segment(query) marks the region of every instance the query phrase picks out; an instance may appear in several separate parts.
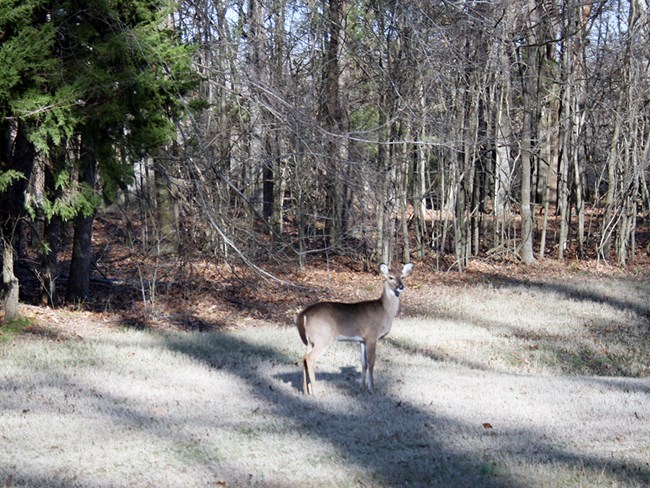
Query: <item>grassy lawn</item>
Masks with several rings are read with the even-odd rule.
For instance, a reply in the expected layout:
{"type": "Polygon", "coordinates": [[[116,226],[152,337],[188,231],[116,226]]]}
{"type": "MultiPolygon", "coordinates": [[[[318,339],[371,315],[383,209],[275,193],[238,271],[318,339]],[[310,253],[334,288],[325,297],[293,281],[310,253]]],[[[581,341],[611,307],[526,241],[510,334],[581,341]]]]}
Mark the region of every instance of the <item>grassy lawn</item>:
{"type": "Polygon", "coordinates": [[[207,333],[137,331],[112,324],[111,328],[77,318],[58,333],[56,323],[41,320],[38,327],[12,333],[0,342],[0,486],[382,486],[648,486],[650,482],[650,284],[640,279],[586,278],[579,284],[488,279],[473,286],[416,284],[389,336],[379,346],[375,376],[377,394],[365,394],[357,382],[359,354],[356,344],[336,343],[316,365],[320,394],[316,399],[302,396],[300,361],[304,348],[294,327],[284,323],[207,333]]]}

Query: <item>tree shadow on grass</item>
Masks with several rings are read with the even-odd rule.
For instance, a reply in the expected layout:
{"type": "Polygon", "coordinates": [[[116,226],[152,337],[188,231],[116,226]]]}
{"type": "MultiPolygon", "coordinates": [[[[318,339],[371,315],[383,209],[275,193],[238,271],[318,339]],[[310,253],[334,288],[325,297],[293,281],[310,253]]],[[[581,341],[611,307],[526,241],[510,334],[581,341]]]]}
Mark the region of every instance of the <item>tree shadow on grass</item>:
{"type": "MultiPolygon", "coordinates": [[[[597,304],[603,303],[623,311],[630,311],[642,317],[650,324],[650,301],[641,298],[637,300],[619,297],[615,295],[581,286],[579,281],[575,283],[567,282],[519,279],[496,274],[484,274],[483,279],[496,287],[531,289],[543,292],[549,292],[558,294],[568,299],[583,302],[597,304]]],[[[650,285],[647,281],[629,280],[628,286],[638,286],[646,289],[645,297],[650,296],[650,285]]]]}
{"type": "MultiPolygon", "coordinates": [[[[273,416],[295,435],[312,439],[316,445],[331,445],[338,455],[333,459],[298,459],[296,463],[317,469],[321,462],[343,466],[355,466],[361,478],[349,482],[369,486],[464,486],[524,487],[531,484],[532,478],[519,479],[506,469],[519,464],[545,466],[544,473],[552,473],[555,466],[576,472],[607,473],[608,479],[641,485],[650,483],[650,467],[601,457],[578,455],[556,445],[542,433],[524,428],[507,431],[490,431],[435,412],[435,406],[430,410],[417,407],[391,392],[391,376],[383,378],[380,393],[368,395],[355,382],[352,368],[343,368],[342,373],[331,373],[318,378],[328,382],[328,393],[318,398],[305,397],[298,392],[302,379],[298,359],[279,342],[277,347],[254,344],[234,333],[213,332],[189,334],[159,334],[163,342],[154,345],[238,377],[273,416]],[[471,446],[463,445],[454,438],[460,433],[473,441],[471,446]]],[[[212,427],[228,421],[217,411],[189,411],[185,416],[169,418],[153,412],[146,399],[124,401],[125,397],[113,395],[68,373],[63,364],[60,369],[46,371],[36,378],[43,384],[22,384],[18,379],[12,385],[0,379],[0,392],[10,392],[21,388],[37,391],[72,393],[70,406],[83,399],[134,436],[144,433],[146,438],[162,438],[180,453],[191,449],[192,461],[205,465],[205,470],[212,471],[214,480],[223,480],[222,467],[214,448],[206,447],[183,426],[184,422],[212,427]]],[[[0,484],[38,486],[66,486],[81,484],[73,469],[68,477],[64,470],[42,480],[37,473],[15,471],[12,479],[0,479],[0,484]]],[[[62,413],[62,404],[49,401],[39,405],[33,400],[40,413],[62,413]]],[[[5,408],[24,410],[24,404],[5,402],[5,408]]],[[[250,473],[244,470],[236,481],[225,479],[233,487],[250,473]]],[[[11,467],[0,463],[0,473],[11,471],[11,467]]],[[[306,479],[304,486],[314,486],[313,480],[306,479]]],[[[84,359],[93,365],[96,359],[91,356],[84,359]]]]}
{"type": "Polygon", "coordinates": [[[582,469],[595,473],[606,473],[612,478],[625,482],[632,479],[644,484],[650,481],[650,468],[593,456],[579,455],[555,446],[543,433],[522,429],[516,432],[504,432],[496,436],[481,432],[479,427],[466,425],[458,420],[413,406],[403,399],[379,393],[372,395],[363,392],[356,381],[347,381],[352,373],[347,369],[341,374],[320,374],[319,380],[329,382],[328,390],[343,389],[338,395],[350,402],[348,409],[333,408],[327,398],[306,397],[301,394],[302,374],[296,359],[271,347],[252,344],[232,334],[215,333],[205,337],[169,336],[167,342],[169,349],[189,356],[219,369],[223,368],[245,380],[256,396],[265,402],[277,417],[286,419],[300,434],[328,444],[335,448],[342,463],[355,465],[368,476],[366,482],[374,486],[481,486],[507,487],[527,486],[530,481],[513,479],[511,475],[500,470],[499,461],[491,457],[490,452],[506,450],[511,463],[525,463],[549,466],[560,466],[578,471],[582,469]],[[453,437],[455,432],[476,429],[477,447],[461,446],[453,437]],[[265,361],[283,365],[284,371],[271,376],[263,374],[258,366],[265,361]],[[276,387],[274,380],[292,384],[291,391],[276,387]],[[295,368],[295,372],[287,372],[286,368],[295,368]]]}
{"type": "MultiPolygon", "coordinates": [[[[434,300],[419,307],[408,310],[409,315],[420,319],[469,325],[484,330],[493,335],[515,341],[511,348],[520,359],[543,364],[560,373],[572,375],[578,374],[608,377],[647,377],[650,372],[646,359],[650,353],[650,305],[646,293],[650,293],[650,283],[629,279],[630,293],[624,293],[625,279],[619,289],[607,290],[603,284],[535,281],[488,274],[482,277],[492,287],[477,294],[481,301],[491,302],[492,314],[477,313],[469,309],[450,310],[434,300]],[[500,294],[500,290],[529,292],[532,297],[530,303],[522,301],[516,304],[522,317],[517,317],[509,309],[510,303],[500,294]],[[559,331],[557,327],[547,327],[554,316],[570,322],[571,332],[559,331]],[[522,325],[518,318],[526,318],[526,323],[522,325]],[[574,301],[583,305],[576,308],[574,301]],[[540,310],[538,303],[544,304],[540,310]]],[[[444,355],[444,346],[433,358],[457,363],[477,369],[489,369],[480,363],[444,355]]],[[[431,349],[401,344],[389,338],[394,347],[426,356],[431,354],[431,349]]],[[[615,280],[607,279],[605,284],[615,280]]],[[[505,293],[511,299],[512,294],[505,293]]]]}
{"type": "MultiPolygon", "coordinates": [[[[351,404],[349,411],[340,411],[328,402],[301,395],[302,375],[299,365],[295,365],[296,358],[287,356],[272,348],[251,344],[230,334],[210,334],[209,338],[169,336],[168,347],[173,351],[183,353],[219,369],[227,368],[229,372],[244,379],[258,398],[268,404],[274,415],[287,420],[301,435],[312,438],[318,443],[326,442],[338,451],[338,458],[343,465],[356,465],[368,478],[364,481],[373,486],[476,486],[510,487],[518,485],[507,478],[496,477],[482,461],[462,453],[447,450],[434,434],[421,426],[441,421],[429,414],[415,409],[405,416],[403,403],[390,397],[364,393],[356,381],[357,371],[346,367],[341,373],[321,374],[318,379],[345,390],[341,393],[351,404]],[[256,365],[265,361],[273,361],[296,370],[291,373],[283,373],[270,377],[260,373],[256,365]],[[274,379],[291,384],[291,393],[274,386],[274,379]],[[395,416],[402,417],[396,422],[395,416]]],[[[316,461],[300,460],[308,464],[316,461]]]]}
{"type": "Polygon", "coordinates": [[[489,370],[488,366],[477,361],[472,361],[460,358],[447,353],[443,350],[439,348],[425,347],[388,336],[382,339],[382,342],[394,348],[403,352],[424,357],[433,361],[444,362],[450,362],[469,369],[485,371],[489,370]]]}

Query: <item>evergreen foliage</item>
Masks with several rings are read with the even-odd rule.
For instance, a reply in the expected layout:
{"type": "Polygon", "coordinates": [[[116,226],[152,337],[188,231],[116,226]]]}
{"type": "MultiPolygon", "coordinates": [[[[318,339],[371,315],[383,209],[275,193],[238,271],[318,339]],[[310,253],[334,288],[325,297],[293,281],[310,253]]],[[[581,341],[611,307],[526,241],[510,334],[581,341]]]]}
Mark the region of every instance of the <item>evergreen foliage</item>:
{"type": "MultiPolygon", "coordinates": [[[[195,86],[197,79],[192,69],[190,48],[179,43],[177,36],[167,22],[171,12],[167,1],[82,1],[0,0],[0,115],[6,120],[22,120],[29,126],[28,138],[45,157],[56,147],[67,144],[81,136],[91,138],[105,197],[113,199],[116,189],[130,182],[133,163],[167,142],[174,136],[174,121],[183,116],[184,108],[180,96],[195,86]]],[[[82,193],[75,196],[65,195],[62,201],[42,203],[47,216],[57,213],[65,218],[70,218],[71,204],[79,212],[87,214],[89,202],[96,206],[97,199],[85,198],[82,193]]],[[[69,150],[67,164],[58,170],[69,174],[77,163],[75,153],[69,150]]],[[[78,188],[70,183],[66,190],[73,193],[78,188]]]]}
{"type": "MultiPolygon", "coordinates": [[[[65,221],[75,218],[75,241],[84,242],[77,248],[88,268],[93,214],[103,200],[110,200],[133,179],[133,163],[157,150],[174,137],[175,122],[183,116],[186,107],[181,98],[198,83],[191,62],[191,49],[181,43],[171,24],[171,3],[167,0],[94,0],[90,2],[78,0],[0,0],[0,198],[5,202],[19,202],[11,208],[3,203],[0,213],[0,221],[7,231],[25,214],[33,219],[42,217],[48,222],[55,218],[65,221]],[[44,163],[46,185],[35,198],[26,194],[26,183],[15,185],[15,181],[28,179],[36,162],[44,163]]],[[[77,265],[74,251],[71,269],[77,265]]],[[[44,242],[43,248],[53,248],[44,242]]]]}
{"type": "Polygon", "coordinates": [[[77,101],[74,112],[80,121],[76,126],[76,132],[91,139],[103,186],[104,198],[113,199],[117,189],[127,184],[132,177],[132,164],[170,140],[174,134],[174,121],[182,116],[182,108],[179,96],[190,88],[195,80],[191,65],[191,53],[187,46],[180,45],[172,30],[165,28],[165,19],[169,14],[164,8],[164,2],[97,1],[85,9],[86,2],[67,1],[63,3],[53,20],[59,26],[57,30],[65,40],[58,54],[64,75],[63,85],[75,87],[77,101]]]}
{"type": "Polygon", "coordinates": [[[0,173],[0,193],[4,192],[7,188],[14,181],[25,178],[23,174],[17,171],[13,170],[8,170],[0,173]]]}

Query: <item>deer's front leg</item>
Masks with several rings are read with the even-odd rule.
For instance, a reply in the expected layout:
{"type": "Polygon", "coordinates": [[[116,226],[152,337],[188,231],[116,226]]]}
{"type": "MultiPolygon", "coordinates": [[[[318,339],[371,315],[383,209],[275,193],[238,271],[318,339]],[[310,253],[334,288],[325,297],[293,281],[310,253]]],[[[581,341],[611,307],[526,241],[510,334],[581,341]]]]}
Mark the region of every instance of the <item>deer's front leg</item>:
{"type": "Polygon", "coordinates": [[[360,384],[363,385],[366,383],[367,368],[368,364],[367,355],[367,349],[365,341],[361,341],[360,344],[361,372],[361,377],[359,380],[360,384]]]}
{"type": "Polygon", "coordinates": [[[376,347],[376,342],[372,341],[367,343],[365,348],[366,352],[367,371],[365,377],[366,375],[366,385],[368,392],[372,393],[374,390],[373,372],[374,368],[376,347]]]}

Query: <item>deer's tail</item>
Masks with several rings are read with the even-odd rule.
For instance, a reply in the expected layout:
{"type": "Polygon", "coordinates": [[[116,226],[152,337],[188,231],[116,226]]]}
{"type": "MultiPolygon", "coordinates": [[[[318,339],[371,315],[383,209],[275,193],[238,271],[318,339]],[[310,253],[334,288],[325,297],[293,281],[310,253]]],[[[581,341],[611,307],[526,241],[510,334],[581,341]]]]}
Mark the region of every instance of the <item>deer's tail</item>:
{"type": "Polygon", "coordinates": [[[300,312],[296,317],[296,325],[303,343],[308,346],[308,341],[305,328],[306,317],[304,313],[305,312],[300,312]]]}

